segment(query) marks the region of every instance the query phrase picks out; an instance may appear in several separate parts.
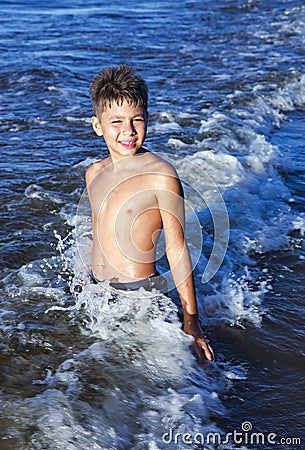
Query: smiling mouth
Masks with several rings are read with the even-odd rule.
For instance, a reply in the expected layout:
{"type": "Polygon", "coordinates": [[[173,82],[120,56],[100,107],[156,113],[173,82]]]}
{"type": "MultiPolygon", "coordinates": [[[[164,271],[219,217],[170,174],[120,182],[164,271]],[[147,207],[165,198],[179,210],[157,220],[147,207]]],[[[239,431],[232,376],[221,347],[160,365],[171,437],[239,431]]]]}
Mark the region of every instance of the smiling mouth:
{"type": "Polygon", "coordinates": [[[120,141],[120,143],[123,147],[128,148],[134,148],[136,146],[136,142],[134,141],[120,141]]]}

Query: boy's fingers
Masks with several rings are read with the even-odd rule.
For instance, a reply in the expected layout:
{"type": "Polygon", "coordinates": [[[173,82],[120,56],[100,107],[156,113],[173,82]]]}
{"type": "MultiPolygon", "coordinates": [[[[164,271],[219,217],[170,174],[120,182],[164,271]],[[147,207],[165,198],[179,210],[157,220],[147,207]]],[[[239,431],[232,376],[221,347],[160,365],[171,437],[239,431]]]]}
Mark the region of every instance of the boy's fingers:
{"type": "Polygon", "coordinates": [[[196,342],[195,340],[192,345],[192,347],[197,357],[199,363],[202,364],[203,364],[204,360],[203,352],[199,346],[196,342]]]}
{"type": "Polygon", "coordinates": [[[202,338],[197,338],[195,342],[194,343],[194,348],[198,358],[199,362],[202,363],[204,359],[211,361],[215,360],[214,359],[214,353],[210,345],[206,343],[204,339],[202,338]]]}

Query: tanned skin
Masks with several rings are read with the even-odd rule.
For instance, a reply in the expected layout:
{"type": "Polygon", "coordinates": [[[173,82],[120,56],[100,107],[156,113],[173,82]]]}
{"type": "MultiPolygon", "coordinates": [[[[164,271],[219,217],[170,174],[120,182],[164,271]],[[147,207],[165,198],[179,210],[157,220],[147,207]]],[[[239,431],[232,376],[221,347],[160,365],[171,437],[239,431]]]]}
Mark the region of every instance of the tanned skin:
{"type": "Polygon", "coordinates": [[[214,357],[212,348],[206,343],[199,322],[190,255],[185,239],[184,232],[185,219],[183,193],[181,183],[174,168],[167,162],[144,148],[147,126],[147,111],[142,107],[123,99],[120,104],[114,101],[92,118],[92,126],[98,136],[103,136],[109,151],[109,157],[93,164],[86,172],[86,181],[92,212],[93,246],[92,255],[92,274],[99,280],[109,280],[115,282],[129,282],[144,279],[154,274],[156,270],[156,243],[163,228],[166,240],[166,254],[177,290],[179,294],[184,314],[184,331],[194,337],[194,345],[199,361],[206,359],[212,361],[214,357]]]}

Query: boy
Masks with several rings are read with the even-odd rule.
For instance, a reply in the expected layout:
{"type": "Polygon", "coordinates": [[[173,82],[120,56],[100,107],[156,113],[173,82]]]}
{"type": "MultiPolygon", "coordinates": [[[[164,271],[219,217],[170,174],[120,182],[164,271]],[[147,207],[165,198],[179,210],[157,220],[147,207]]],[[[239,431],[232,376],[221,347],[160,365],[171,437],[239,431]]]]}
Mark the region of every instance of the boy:
{"type": "Polygon", "coordinates": [[[162,279],[156,271],[156,250],[155,245],[163,227],[166,240],[166,254],[183,309],[184,331],[194,337],[194,347],[200,362],[205,358],[211,361],[214,357],[211,347],[205,342],[198,318],[196,301],[190,256],[184,237],[184,203],[181,183],[174,168],[167,162],[143,147],[147,129],[148,90],[145,81],[139,76],[134,74],[133,69],[124,64],[117,67],[108,67],[99,72],[94,78],[90,87],[90,91],[94,114],[92,118],[92,126],[97,135],[103,137],[108,148],[110,156],[93,164],[86,172],[86,183],[92,211],[93,244],[92,255],[92,274],[95,281],[109,280],[112,287],[125,290],[134,290],[142,287],[151,291],[155,286],[162,291],[162,279]]]}

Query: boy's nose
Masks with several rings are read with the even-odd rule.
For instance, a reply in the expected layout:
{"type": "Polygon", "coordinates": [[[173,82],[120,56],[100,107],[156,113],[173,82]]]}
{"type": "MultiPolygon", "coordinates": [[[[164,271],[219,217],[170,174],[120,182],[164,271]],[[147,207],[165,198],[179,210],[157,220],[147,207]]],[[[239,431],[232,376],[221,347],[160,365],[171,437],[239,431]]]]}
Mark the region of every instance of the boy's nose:
{"type": "Polygon", "coordinates": [[[126,134],[135,134],[135,130],[134,126],[132,122],[128,123],[126,123],[123,131],[125,135],[126,134]]]}

